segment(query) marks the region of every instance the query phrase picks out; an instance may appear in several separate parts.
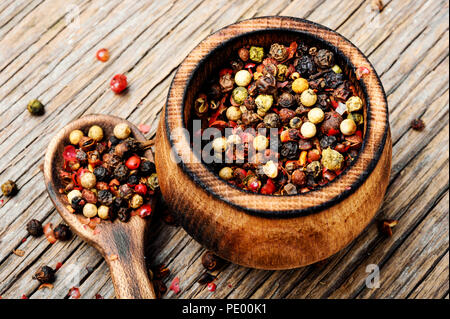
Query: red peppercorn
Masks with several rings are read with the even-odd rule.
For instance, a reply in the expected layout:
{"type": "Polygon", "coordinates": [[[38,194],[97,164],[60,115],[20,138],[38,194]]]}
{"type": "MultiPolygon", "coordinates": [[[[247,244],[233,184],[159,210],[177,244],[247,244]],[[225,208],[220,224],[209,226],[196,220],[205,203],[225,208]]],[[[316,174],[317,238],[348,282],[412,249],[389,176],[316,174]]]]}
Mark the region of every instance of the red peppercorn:
{"type": "Polygon", "coordinates": [[[103,49],[98,50],[96,54],[97,59],[102,62],[106,62],[109,58],[109,51],[105,48],[101,48],[103,49]]]}
{"type": "Polygon", "coordinates": [[[145,196],[147,192],[147,188],[146,185],[142,184],[137,184],[139,185],[136,185],[134,189],[136,193],[144,196],[144,194],[145,196]]]}
{"type": "Polygon", "coordinates": [[[214,292],[216,289],[216,284],[212,282],[210,282],[209,284],[208,282],[207,288],[209,291],[214,292]]]}
{"type": "Polygon", "coordinates": [[[261,194],[267,194],[269,195],[274,193],[275,191],[275,185],[271,179],[268,179],[266,183],[261,189],[261,194]]]}
{"type": "Polygon", "coordinates": [[[139,168],[140,164],[141,161],[139,156],[133,155],[126,161],[125,165],[126,165],[128,169],[133,170],[135,170],[139,168]]]}
{"type": "Polygon", "coordinates": [[[144,204],[139,208],[138,213],[141,218],[143,218],[147,217],[151,215],[152,209],[150,205],[148,204],[144,204]]]}
{"type": "Polygon", "coordinates": [[[252,179],[248,184],[248,189],[253,192],[257,192],[261,186],[261,182],[256,178],[252,179]]]}
{"type": "Polygon", "coordinates": [[[118,74],[114,76],[110,83],[110,86],[113,92],[117,94],[123,91],[127,86],[127,78],[125,75],[121,74],[118,74]]]}
{"type": "Polygon", "coordinates": [[[70,299],[79,299],[81,296],[79,289],[80,288],[75,287],[71,287],[73,288],[70,288],[68,295],[70,299]]]}

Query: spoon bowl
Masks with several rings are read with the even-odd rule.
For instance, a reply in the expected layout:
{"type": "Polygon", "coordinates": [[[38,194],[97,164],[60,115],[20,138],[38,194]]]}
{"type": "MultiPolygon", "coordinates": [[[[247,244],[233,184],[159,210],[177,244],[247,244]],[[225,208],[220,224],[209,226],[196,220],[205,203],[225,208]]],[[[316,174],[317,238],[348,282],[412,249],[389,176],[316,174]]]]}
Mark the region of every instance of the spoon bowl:
{"type": "MultiPolygon", "coordinates": [[[[71,213],[68,208],[69,204],[66,195],[57,191],[63,186],[58,175],[58,171],[63,165],[63,159],[62,154],[65,146],[69,144],[69,132],[78,129],[86,132],[92,125],[99,125],[103,130],[105,136],[112,136],[115,125],[126,122],[132,130],[131,136],[141,142],[146,141],[145,136],[132,123],[118,117],[106,115],[88,115],[70,123],[58,132],[53,138],[48,146],[45,156],[43,172],[46,186],[49,196],[60,215],[75,233],[101,253],[109,266],[117,298],[126,299],[135,299],[139,298],[150,299],[156,298],[152,283],[148,277],[144,256],[144,245],[147,231],[150,224],[150,218],[144,219],[138,216],[132,216],[127,222],[103,220],[93,229],[87,226],[84,216],[71,213]]],[[[147,150],[144,155],[148,159],[153,162],[153,156],[151,151],[147,150]]],[[[155,206],[156,199],[152,198],[149,202],[153,210],[155,206]]]]}

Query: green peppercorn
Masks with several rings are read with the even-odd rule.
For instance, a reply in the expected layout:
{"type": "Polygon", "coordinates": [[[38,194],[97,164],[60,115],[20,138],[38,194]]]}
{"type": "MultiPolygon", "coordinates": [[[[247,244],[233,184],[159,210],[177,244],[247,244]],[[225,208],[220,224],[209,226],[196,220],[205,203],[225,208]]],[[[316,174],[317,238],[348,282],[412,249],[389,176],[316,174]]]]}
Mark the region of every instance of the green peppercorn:
{"type": "Polygon", "coordinates": [[[262,61],[264,54],[264,50],[262,47],[258,47],[252,46],[250,48],[249,54],[250,52],[250,58],[252,61],[260,63],[262,61]]]}
{"type": "Polygon", "coordinates": [[[44,113],[44,106],[39,100],[35,99],[29,102],[27,106],[28,111],[33,115],[40,115],[44,113]]]}
{"type": "Polygon", "coordinates": [[[274,96],[270,95],[261,94],[257,96],[255,100],[255,104],[257,105],[257,111],[258,115],[263,116],[266,114],[266,113],[271,107],[273,103],[273,97],[274,96]]]}
{"type": "Polygon", "coordinates": [[[232,95],[232,97],[235,102],[240,105],[242,104],[247,97],[248,95],[247,89],[244,87],[237,87],[233,90],[232,95]]]}
{"type": "Polygon", "coordinates": [[[288,67],[286,65],[282,64],[278,64],[277,67],[278,72],[277,73],[277,80],[280,81],[285,81],[286,79],[286,74],[288,70],[288,67]]]}
{"type": "Polygon", "coordinates": [[[153,190],[157,189],[159,187],[159,183],[158,178],[156,173],[154,173],[150,175],[150,176],[147,180],[147,185],[153,190]]]}
{"type": "Polygon", "coordinates": [[[322,159],[321,161],[324,167],[328,169],[333,171],[340,170],[343,166],[344,162],[344,158],[343,155],[336,151],[331,149],[329,146],[327,149],[323,150],[322,155],[322,159]]]}
{"type": "Polygon", "coordinates": [[[16,194],[17,192],[17,186],[15,182],[10,180],[9,180],[2,184],[1,189],[4,196],[12,196],[16,194]]]}
{"type": "Polygon", "coordinates": [[[358,125],[359,125],[363,124],[364,120],[363,121],[363,116],[361,114],[357,113],[349,113],[347,117],[347,119],[351,119],[358,125]]]}
{"type": "Polygon", "coordinates": [[[141,195],[137,194],[134,194],[130,201],[130,207],[134,209],[136,209],[143,205],[143,197],[141,195]]]}

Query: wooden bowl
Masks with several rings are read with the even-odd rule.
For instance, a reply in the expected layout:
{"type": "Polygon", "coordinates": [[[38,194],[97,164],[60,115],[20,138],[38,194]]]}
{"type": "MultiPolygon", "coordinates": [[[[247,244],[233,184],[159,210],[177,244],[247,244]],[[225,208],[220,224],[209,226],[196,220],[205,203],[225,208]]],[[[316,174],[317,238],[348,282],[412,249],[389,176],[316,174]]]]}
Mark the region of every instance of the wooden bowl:
{"type": "MultiPolygon", "coordinates": [[[[48,146],[44,162],[44,177],[48,193],[59,214],[76,234],[98,250],[104,257],[109,266],[117,298],[132,299],[139,298],[147,298],[152,299],[156,298],[152,284],[148,277],[144,256],[144,245],[150,219],[144,219],[138,216],[132,216],[128,222],[103,220],[94,230],[80,221],[83,219],[82,215],[72,213],[66,208],[69,204],[66,195],[58,192],[62,185],[58,173],[59,169],[64,166],[62,154],[65,146],[69,144],[69,135],[72,130],[79,129],[86,133],[92,125],[99,125],[103,130],[105,136],[112,136],[115,124],[126,122],[130,127],[134,138],[141,142],[146,141],[145,136],[131,123],[118,117],[106,115],[88,115],[70,123],[56,134],[48,146]]],[[[153,161],[152,151],[148,150],[144,154],[149,160],[153,161]]],[[[155,202],[153,198],[150,204],[155,208],[155,202]]]]}
{"type": "Polygon", "coordinates": [[[189,54],[180,66],[173,80],[157,133],[156,144],[156,166],[163,198],[177,214],[181,224],[189,234],[208,249],[231,262],[245,266],[264,269],[289,269],[307,265],[325,259],[347,245],[366,227],[377,211],[382,201],[388,184],[391,164],[391,145],[386,97],[379,78],[367,58],[348,40],[330,29],[306,20],[287,17],[264,17],[243,21],[226,27],[207,37],[189,54]],[[299,39],[308,42],[318,43],[334,52],[344,72],[354,80],[356,88],[365,105],[365,116],[364,141],[359,155],[352,165],[333,181],[323,187],[304,194],[288,196],[275,196],[250,193],[236,188],[222,180],[202,163],[193,161],[194,155],[187,137],[176,132],[187,127],[194,100],[204,82],[228,60],[231,53],[246,44],[267,46],[274,42],[289,43],[299,39]],[[365,67],[371,72],[356,81],[354,71],[359,67],[365,67]],[[172,158],[179,158],[181,162],[177,163],[172,158]]]}

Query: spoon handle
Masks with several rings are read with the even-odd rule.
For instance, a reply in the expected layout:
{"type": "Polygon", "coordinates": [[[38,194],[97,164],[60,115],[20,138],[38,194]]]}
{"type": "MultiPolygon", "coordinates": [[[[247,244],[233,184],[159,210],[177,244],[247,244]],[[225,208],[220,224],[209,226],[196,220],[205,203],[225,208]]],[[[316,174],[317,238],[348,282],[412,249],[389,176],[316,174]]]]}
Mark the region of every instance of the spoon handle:
{"type": "Polygon", "coordinates": [[[114,261],[109,261],[108,263],[115,290],[116,298],[121,299],[156,299],[156,295],[152,284],[147,275],[147,271],[143,263],[138,261],[136,256],[134,261],[123,261],[118,260],[114,261]]]}
{"type": "Polygon", "coordinates": [[[116,298],[123,299],[155,299],[156,297],[152,283],[148,276],[144,255],[144,230],[146,221],[136,216],[126,223],[118,224],[114,224],[112,231],[104,233],[101,239],[102,247],[102,252],[109,266],[112,280],[115,288],[116,298]]]}

